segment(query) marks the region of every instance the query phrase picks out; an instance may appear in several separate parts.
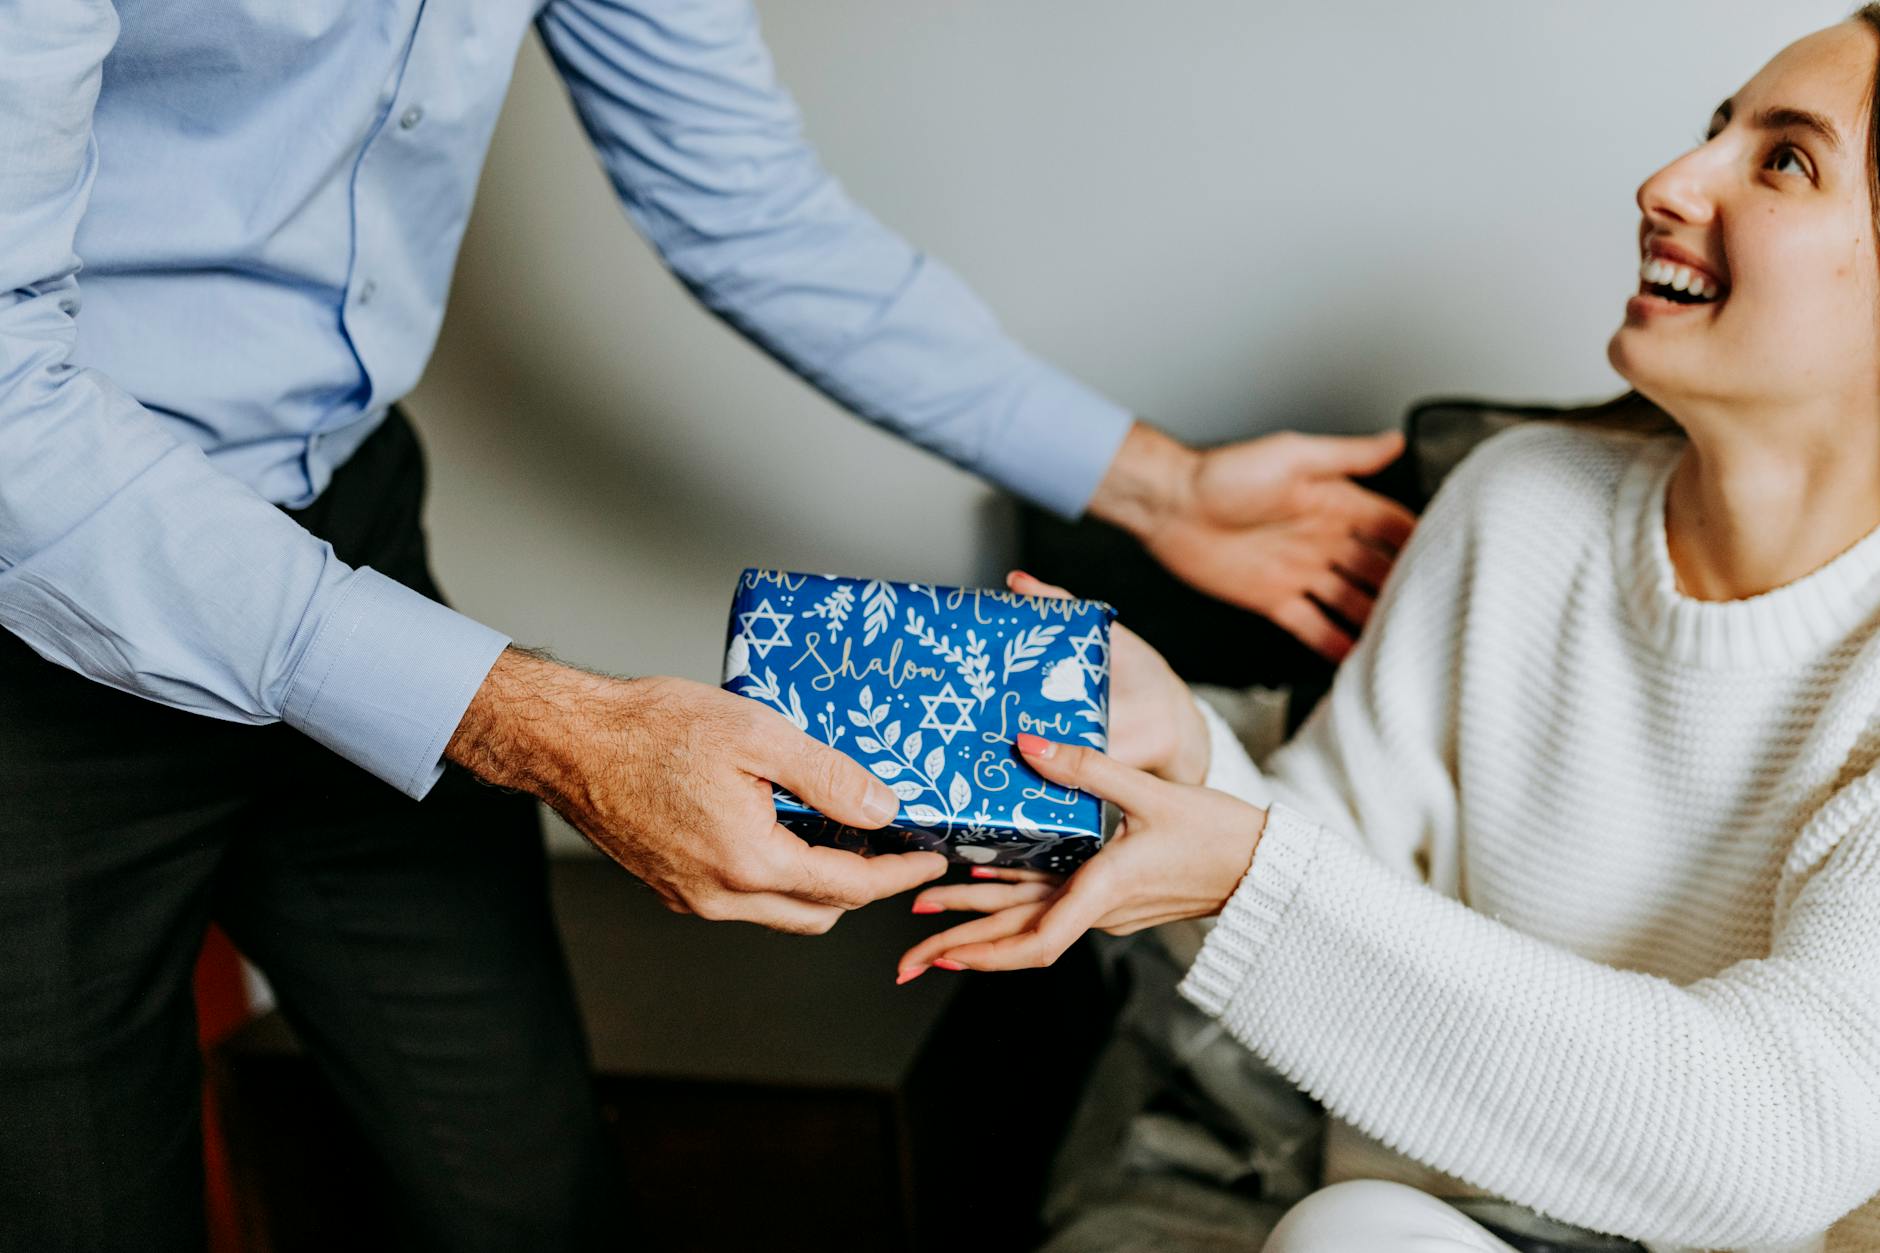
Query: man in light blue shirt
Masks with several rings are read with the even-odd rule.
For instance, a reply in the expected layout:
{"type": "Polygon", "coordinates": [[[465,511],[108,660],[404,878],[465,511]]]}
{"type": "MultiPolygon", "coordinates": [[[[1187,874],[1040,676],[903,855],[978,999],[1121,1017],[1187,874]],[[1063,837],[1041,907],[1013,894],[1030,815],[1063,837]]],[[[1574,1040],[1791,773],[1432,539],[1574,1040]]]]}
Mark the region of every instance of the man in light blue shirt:
{"type": "MultiPolygon", "coordinates": [[[[1130,529],[1182,577],[1270,616],[1324,653],[1341,656],[1410,524],[1402,511],[1347,482],[1393,458],[1396,441],[1280,437],[1198,455],[1021,349],[951,272],[872,220],[819,166],[741,0],[0,0],[0,627],[0,783],[9,798],[0,822],[0,942],[10,954],[76,951],[70,936],[101,917],[70,905],[75,881],[102,900],[162,898],[134,876],[160,863],[186,890],[97,966],[62,962],[27,994],[0,980],[0,1023],[52,1023],[65,1051],[0,1025],[0,1105],[55,1111],[105,1066],[84,1044],[131,1022],[150,979],[168,979],[150,1022],[171,1031],[187,964],[153,955],[193,949],[227,865],[177,866],[173,851],[244,812],[263,825],[292,810],[311,848],[321,800],[276,777],[228,779],[229,797],[163,791],[229,726],[282,723],[292,732],[214,741],[241,755],[262,741],[279,761],[315,743],[394,788],[333,785],[393,827],[439,806],[383,808],[433,791],[449,758],[483,779],[540,795],[675,908],[806,932],[941,871],[931,853],[869,860],[802,845],[773,824],[756,779],[780,779],[835,816],[873,827],[895,812],[886,786],[752,704],[679,679],[601,679],[529,654],[429,596],[415,516],[416,457],[390,407],[414,385],[433,346],[478,174],[520,43],[532,25],[546,44],[629,215],[695,296],[806,380],[857,412],[1061,515],[1090,511],[1130,529]],[[45,782],[72,762],[118,806],[83,820],[45,782]],[[401,550],[362,525],[370,482],[410,506],[401,550]],[[99,861],[80,871],[62,840],[80,826],[99,835],[99,861]],[[74,1006],[66,985],[121,987],[121,1001],[74,1006]],[[55,1098],[23,1076],[48,1058],[69,1085],[55,1098]],[[127,832],[162,828],[156,845],[132,858],[127,832]]],[[[194,1194],[125,1207],[182,1186],[153,1166],[104,1181],[0,1128],[0,1238],[18,1221],[40,1248],[110,1247],[113,1221],[182,1222],[194,1194]],[[42,1207],[86,1196],[83,1221],[30,1209],[22,1179],[42,1207]]],[[[131,1068],[123,1088],[169,1094],[116,1115],[147,1129],[179,1110],[173,1071],[161,1082],[131,1068]]],[[[275,979],[316,1034],[319,995],[275,979]]],[[[507,1243],[471,1206],[452,1229],[507,1243]]],[[[489,1022],[516,1010],[493,991],[489,1022]]]]}

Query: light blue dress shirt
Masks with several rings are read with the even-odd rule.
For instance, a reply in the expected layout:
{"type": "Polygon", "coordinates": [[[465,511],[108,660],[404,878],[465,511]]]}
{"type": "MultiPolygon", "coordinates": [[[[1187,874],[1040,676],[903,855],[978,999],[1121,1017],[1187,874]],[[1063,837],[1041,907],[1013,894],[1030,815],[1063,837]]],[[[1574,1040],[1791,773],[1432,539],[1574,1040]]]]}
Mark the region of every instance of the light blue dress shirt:
{"type": "Polygon", "coordinates": [[[128,692],[220,719],[286,722],[415,797],[439,776],[442,749],[506,638],[365,568],[353,569],[271,504],[306,505],[416,381],[433,347],[482,162],[522,39],[535,25],[629,214],[695,296],[804,378],[856,412],[1062,514],[1080,511],[1130,425],[1125,411],[1021,350],[953,273],[868,217],[818,165],[742,0],[85,0],[0,0],[0,623],[45,657],[128,692]]]}

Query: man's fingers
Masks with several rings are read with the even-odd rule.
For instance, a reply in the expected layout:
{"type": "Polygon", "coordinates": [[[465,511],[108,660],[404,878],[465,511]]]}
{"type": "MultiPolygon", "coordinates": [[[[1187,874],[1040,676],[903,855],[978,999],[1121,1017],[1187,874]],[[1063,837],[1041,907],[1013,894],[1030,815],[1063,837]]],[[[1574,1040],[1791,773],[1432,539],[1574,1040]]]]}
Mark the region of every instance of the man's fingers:
{"type": "Polygon", "coordinates": [[[994,883],[953,885],[929,889],[919,894],[913,902],[912,913],[923,914],[953,911],[981,913],[992,913],[1018,905],[1032,904],[1043,900],[1060,889],[1055,883],[1034,882],[1030,883],[994,883]]]}
{"type": "Polygon", "coordinates": [[[874,829],[884,826],[898,814],[899,800],[890,788],[855,760],[784,723],[784,742],[778,746],[776,764],[757,771],[789,789],[808,806],[843,824],[861,829],[874,829]]]}
{"type": "Polygon", "coordinates": [[[1401,503],[1354,485],[1348,485],[1352,496],[1348,503],[1351,531],[1392,553],[1399,551],[1408,541],[1416,525],[1416,515],[1401,503]]]}
{"type": "Polygon", "coordinates": [[[1126,812],[1140,813],[1151,808],[1168,785],[1151,775],[1122,764],[1095,749],[1047,740],[1027,733],[1020,733],[1016,738],[1018,748],[1026,763],[1047,779],[1112,801],[1126,812]]]}
{"type": "Polygon", "coordinates": [[[1267,612],[1271,620],[1321,655],[1334,662],[1342,661],[1352,648],[1353,640],[1350,634],[1331,622],[1319,606],[1302,596],[1287,601],[1267,612]]]}
{"type": "Polygon", "coordinates": [[[1376,548],[1360,540],[1352,539],[1341,546],[1332,559],[1333,568],[1346,577],[1375,593],[1382,588],[1392,566],[1392,561],[1376,548]]]}
{"type": "Polygon", "coordinates": [[[1380,472],[1401,456],[1404,446],[1404,435],[1398,431],[1387,431],[1368,436],[1338,436],[1304,435],[1296,436],[1292,452],[1300,469],[1327,475],[1362,477],[1380,472]]]}
{"type": "Polygon", "coordinates": [[[836,906],[814,903],[781,893],[764,892],[750,893],[727,892],[720,895],[698,899],[682,910],[708,921],[741,921],[792,934],[817,935],[826,933],[840,918],[844,911],[836,906]]]}
{"type": "Polygon", "coordinates": [[[1354,627],[1361,627],[1368,619],[1374,603],[1374,597],[1371,592],[1356,585],[1335,571],[1330,571],[1312,587],[1312,595],[1321,605],[1334,611],[1354,627]]]}
{"type": "Polygon", "coordinates": [[[944,875],[948,864],[944,856],[933,852],[915,852],[865,857],[852,852],[795,841],[800,850],[796,858],[795,872],[789,881],[778,884],[779,889],[801,899],[853,909],[912,889],[944,875]]]}

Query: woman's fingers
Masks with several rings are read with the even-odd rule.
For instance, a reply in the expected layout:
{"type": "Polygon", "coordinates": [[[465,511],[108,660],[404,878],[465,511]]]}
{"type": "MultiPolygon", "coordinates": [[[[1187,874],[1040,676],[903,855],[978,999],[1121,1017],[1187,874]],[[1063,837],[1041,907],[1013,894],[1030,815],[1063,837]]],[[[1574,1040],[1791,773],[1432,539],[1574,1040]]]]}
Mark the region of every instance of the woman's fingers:
{"type": "Polygon", "coordinates": [[[1016,883],[1023,882],[1038,882],[1061,883],[1065,876],[1048,872],[1013,866],[974,866],[970,872],[972,878],[1016,883]]]}
{"type": "Polygon", "coordinates": [[[1077,892],[1068,890],[1043,907],[1029,925],[997,936],[978,938],[969,943],[957,943],[937,954],[936,961],[953,961],[967,969],[990,971],[1050,966],[1100,919],[1105,908],[1099,893],[1093,891],[1077,892]]]}
{"type": "Polygon", "coordinates": [[[1127,813],[1140,813],[1151,808],[1168,785],[1152,775],[1129,767],[1091,748],[1051,741],[1028,733],[1019,733],[1016,738],[1017,746],[1026,763],[1047,779],[1112,801],[1127,813]]]}
{"type": "Polygon", "coordinates": [[[1058,884],[1051,882],[962,884],[930,889],[919,894],[913,901],[912,913],[928,914],[952,911],[990,913],[1016,906],[1041,901],[1058,891],[1058,884]]]}
{"type": "Polygon", "coordinates": [[[903,983],[923,972],[955,946],[968,945],[993,940],[1026,930],[1047,907],[1044,903],[1018,906],[960,924],[925,939],[908,950],[898,963],[899,981],[903,983]]]}
{"type": "Polygon", "coordinates": [[[1046,583],[1023,571],[1013,570],[1008,573],[1006,581],[1008,589],[1020,595],[1057,599],[1074,599],[1071,593],[1064,588],[1046,583]]]}

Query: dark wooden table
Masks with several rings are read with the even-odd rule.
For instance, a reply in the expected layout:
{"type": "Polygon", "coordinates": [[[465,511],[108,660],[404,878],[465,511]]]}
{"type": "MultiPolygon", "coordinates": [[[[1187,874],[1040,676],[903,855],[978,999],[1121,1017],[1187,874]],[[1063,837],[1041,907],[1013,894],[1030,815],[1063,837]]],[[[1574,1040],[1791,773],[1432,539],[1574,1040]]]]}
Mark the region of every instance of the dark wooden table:
{"type": "MultiPolygon", "coordinates": [[[[937,923],[909,916],[905,899],[858,911],[823,938],[786,937],[738,924],[709,924],[667,913],[644,888],[607,863],[585,859],[557,862],[553,879],[558,914],[594,1052],[596,1093],[622,1159],[621,1185],[642,1229],[634,1248],[653,1250],[1017,1250],[1032,1247],[1043,1177],[1110,1012],[1093,965],[1079,948],[1051,971],[982,976],[934,971],[903,988],[893,985],[894,957],[937,923]]],[[[280,1252],[370,1249],[388,1198],[362,1144],[276,1014],[232,1036],[214,1058],[245,1220],[255,1247],[280,1252]]]]}

